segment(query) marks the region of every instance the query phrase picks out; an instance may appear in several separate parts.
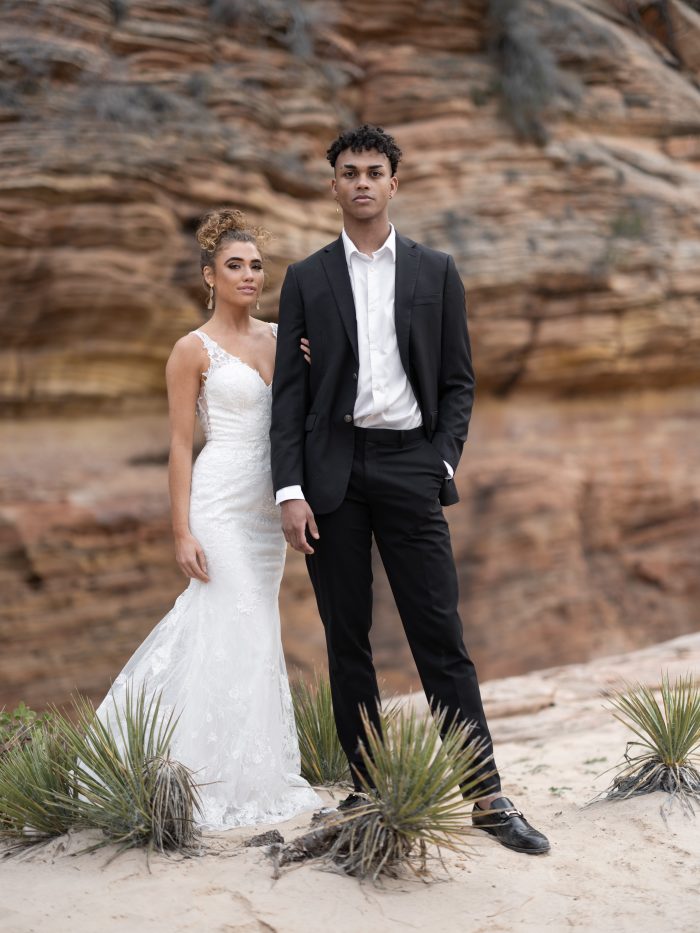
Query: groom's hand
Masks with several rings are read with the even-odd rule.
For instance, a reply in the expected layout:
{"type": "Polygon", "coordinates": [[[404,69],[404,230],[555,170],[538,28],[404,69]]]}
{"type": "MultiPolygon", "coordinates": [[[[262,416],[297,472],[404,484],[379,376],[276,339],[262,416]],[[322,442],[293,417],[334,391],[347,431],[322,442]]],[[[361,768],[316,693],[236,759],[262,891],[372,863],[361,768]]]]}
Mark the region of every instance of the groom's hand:
{"type": "Polygon", "coordinates": [[[294,549],[305,554],[313,554],[314,550],[307,541],[306,534],[307,525],[311,535],[315,540],[320,538],[313,513],[307,502],[302,499],[292,499],[281,503],[281,515],[282,527],[285,539],[294,549]]]}

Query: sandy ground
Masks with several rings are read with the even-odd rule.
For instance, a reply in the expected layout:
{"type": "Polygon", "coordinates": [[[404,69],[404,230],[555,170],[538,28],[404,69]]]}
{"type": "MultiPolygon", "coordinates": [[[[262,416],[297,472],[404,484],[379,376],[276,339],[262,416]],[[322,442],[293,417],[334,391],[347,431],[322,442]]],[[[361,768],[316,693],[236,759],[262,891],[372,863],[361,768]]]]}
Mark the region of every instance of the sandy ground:
{"type": "MultiPolygon", "coordinates": [[[[607,785],[608,776],[600,773],[620,759],[630,734],[605,711],[601,692],[620,684],[621,678],[657,683],[662,669],[675,674],[691,670],[700,676],[700,635],[692,635],[622,657],[487,683],[484,690],[506,790],[534,824],[551,836],[552,852],[535,858],[510,852],[485,835],[475,832],[470,853],[447,858],[447,872],[435,867],[440,880],[432,884],[414,880],[389,881],[378,887],[306,865],[289,871],[275,882],[264,851],[240,846],[259,828],[206,836],[212,853],[198,858],[151,857],[149,872],[143,851],[128,852],[107,863],[113,850],[75,855],[90,840],[86,833],[56,840],[36,852],[0,862],[0,929],[5,933],[123,931],[216,931],[220,933],[327,933],[377,933],[396,930],[485,931],[651,931],[700,932],[700,833],[697,818],[685,816],[678,805],[664,818],[661,809],[666,797],[658,794],[623,802],[582,806],[607,785]]],[[[307,815],[277,827],[289,839],[309,824],[307,815]]]]}

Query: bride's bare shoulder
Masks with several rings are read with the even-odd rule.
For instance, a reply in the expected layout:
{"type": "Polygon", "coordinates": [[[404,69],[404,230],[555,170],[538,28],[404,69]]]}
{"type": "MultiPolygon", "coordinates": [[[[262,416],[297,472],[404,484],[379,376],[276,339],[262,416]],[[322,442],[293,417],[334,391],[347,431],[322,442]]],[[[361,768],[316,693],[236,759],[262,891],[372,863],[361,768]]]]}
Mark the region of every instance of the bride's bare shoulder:
{"type": "Polygon", "coordinates": [[[195,332],[190,332],[177,340],[173,347],[168,360],[167,368],[181,370],[196,369],[201,371],[203,364],[207,363],[208,357],[207,352],[202,341],[195,332]]]}

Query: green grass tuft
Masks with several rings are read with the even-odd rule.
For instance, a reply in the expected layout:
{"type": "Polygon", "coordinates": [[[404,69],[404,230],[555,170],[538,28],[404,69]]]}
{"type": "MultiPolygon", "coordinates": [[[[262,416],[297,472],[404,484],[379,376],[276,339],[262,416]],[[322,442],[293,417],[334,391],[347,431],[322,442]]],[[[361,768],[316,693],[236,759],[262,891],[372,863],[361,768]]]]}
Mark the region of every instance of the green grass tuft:
{"type": "Polygon", "coordinates": [[[324,786],[349,782],[349,769],[347,760],[337,735],[329,680],[327,676],[316,673],[311,684],[301,680],[292,686],[292,692],[297,733],[301,758],[301,774],[311,785],[324,786]]]}

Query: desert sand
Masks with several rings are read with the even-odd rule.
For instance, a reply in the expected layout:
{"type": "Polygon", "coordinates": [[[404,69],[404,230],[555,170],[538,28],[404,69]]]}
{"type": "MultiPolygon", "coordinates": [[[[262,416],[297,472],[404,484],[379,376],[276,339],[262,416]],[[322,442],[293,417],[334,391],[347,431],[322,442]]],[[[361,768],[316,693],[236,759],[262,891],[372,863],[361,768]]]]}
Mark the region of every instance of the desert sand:
{"type": "MultiPolygon", "coordinates": [[[[259,933],[375,933],[398,930],[480,931],[670,931],[694,933],[700,929],[700,837],[698,822],[675,805],[663,816],[664,795],[657,794],[622,802],[584,805],[607,786],[610,776],[601,773],[619,761],[631,734],[606,711],[603,693],[628,680],[658,684],[662,670],[700,675],[700,633],[625,655],[486,683],[484,691],[506,792],[551,839],[552,851],[546,856],[532,857],[509,852],[489,837],[475,832],[470,853],[447,856],[445,869],[435,864],[436,884],[410,879],[388,881],[377,887],[307,865],[286,872],[276,882],[264,851],[241,846],[260,828],[205,835],[210,854],[195,858],[151,856],[149,872],[144,851],[130,851],[107,863],[115,850],[108,848],[92,854],[75,854],[91,840],[86,832],[60,838],[36,851],[4,860],[0,866],[0,927],[5,933],[113,931],[259,933]]],[[[278,826],[287,840],[308,826],[309,814],[278,826]]],[[[415,696],[408,700],[420,706],[425,699],[415,696]]]]}

